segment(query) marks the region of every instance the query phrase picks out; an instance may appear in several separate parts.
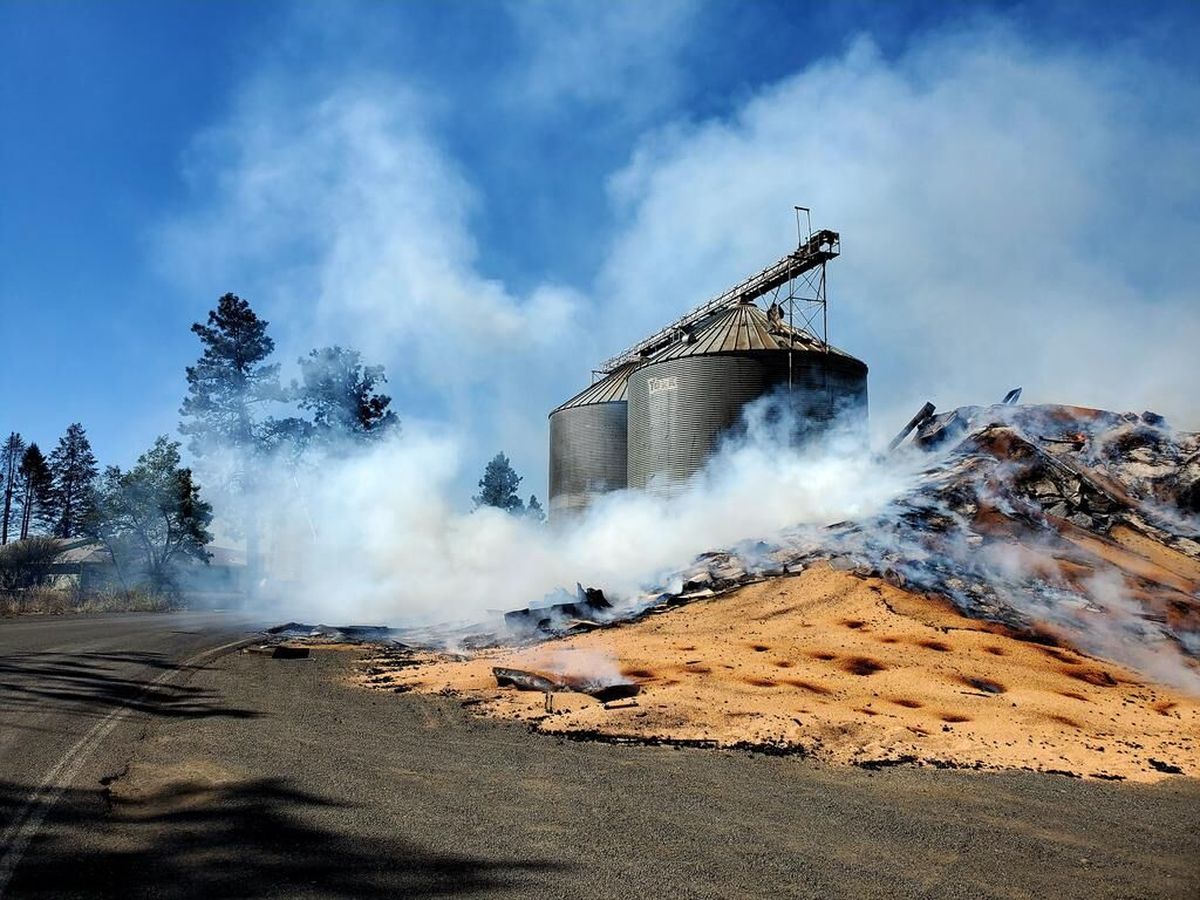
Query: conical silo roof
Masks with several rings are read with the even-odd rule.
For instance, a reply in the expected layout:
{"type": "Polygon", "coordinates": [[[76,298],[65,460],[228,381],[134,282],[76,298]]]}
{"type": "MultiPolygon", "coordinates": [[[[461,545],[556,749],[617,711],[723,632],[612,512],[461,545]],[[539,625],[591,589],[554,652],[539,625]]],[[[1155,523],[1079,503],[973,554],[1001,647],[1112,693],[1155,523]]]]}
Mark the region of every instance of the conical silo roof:
{"type": "Polygon", "coordinates": [[[550,415],[565,409],[596,404],[623,401],[627,399],[627,388],[629,373],[636,367],[637,363],[629,363],[618,368],[608,375],[592,384],[553,410],[550,415]]]}
{"type": "MultiPolygon", "coordinates": [[[[709,318],[653,356],[653,362],[698,355],[755,351],[786,351],[790,348],[797,351],[826,352],[826,346],[815,336],[804,330],[790,327],[784,322],[772,322],[765,311],[753,303],[741,303],[718,310],[709,318]]],[[[849,354],[830,345],[827,352],[844,357],[854,358],[849,354]]]]}

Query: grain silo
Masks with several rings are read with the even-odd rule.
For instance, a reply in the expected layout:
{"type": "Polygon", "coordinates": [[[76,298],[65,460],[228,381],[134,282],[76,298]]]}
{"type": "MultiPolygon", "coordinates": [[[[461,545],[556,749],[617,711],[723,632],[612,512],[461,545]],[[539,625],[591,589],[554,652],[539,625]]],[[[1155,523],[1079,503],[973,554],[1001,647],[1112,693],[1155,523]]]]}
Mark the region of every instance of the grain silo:
{"type": "Polygon", "coordinates": [[[837,414],[865,419],[867,402],[867,366],[859,360],[825,344],[806,331],[795,329],[747,301],[714,311],[631,373],[628,380],[628,486],[668,497],[706,464],[722,437],[738,424],[746,404],[773,391],[781,407],[791,411],[804,434],[819,431],[837,414]]]}
{"type": "Polygon", "coordinates": [[[867,367],[863,362],[829,345],[827,337],[825,265],[841,252],[838,232],[822,230],[809,233],[794,251],[606,361],[598,370],[607,375],[550,414],[550,507],[552,519],[583,509],[598,494],[627,487],[669,496],[705,465],[724,436],[741,422],[746,405],[768,393],[777,397],[776,411],[790,412],[791,440],[825,429],[834,416],[858,417],[865,425],[867,405],[867,367]],[[761,298],[770,306],[766,312],[754,302],[761,298]]]}
{"type": "Polygon", "coordinates": [[[626,394],[628,375],[635,365],[631,363],[621,366],[558,407],[550,413],[549,480],[549,513],[552,520],[560,521],[583,510],[595,496],[627,487],[627,409],[626,394]]]}

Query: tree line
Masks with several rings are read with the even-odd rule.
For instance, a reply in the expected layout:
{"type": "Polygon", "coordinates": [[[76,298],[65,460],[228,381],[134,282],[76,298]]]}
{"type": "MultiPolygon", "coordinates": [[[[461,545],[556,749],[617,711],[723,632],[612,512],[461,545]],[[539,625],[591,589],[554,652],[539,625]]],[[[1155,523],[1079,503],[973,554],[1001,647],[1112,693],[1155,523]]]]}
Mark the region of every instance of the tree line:
{"type": "MultiPolygon", "coordinates": [[[[27,446],[19,433],[11,433],[0,455],[0,480],[4,501],[0,526],[0,546],[12,541],[26,543],[25,553],[14,550],[0,560],[18,560],[24,573],[4,579],[8,588],[30,586],[30,572],[45,573],[47,558],[57,557],[68,539],[92,540],[103,547],[121,583],[161,591],[173,588],[178,566],[187,561],[208,563],[213,507],[190,468],[181,463],[181,443],[162,434],[128,471],[112,464],[101,469],[81,423],[72,423],[47,459],[36,443],[27,446]],[[39,538],[43,539],[33,555],[27,548],[39,538]]],[[[386,380],[382,367],[364,365],[358,351],[337,347],[316,348],[299,361],[299,378],[286,385],[279,379],[279,364],[267,360],[275,348],[266,326],[243,299],[226,293],[203,322],[191,326],[201,343],[200,359],[186,370],[188,389],[180,409],[180,432],[192,456],[202,463],[231,450],[238,461],[225,479],[220,465],[211,466],[211,477],[225,496],[247,488],[255,462],[291,458],[333,447],[344,440],[371,441],[399,427],[388,397],[376,389],[386,380]],[[293,410],[293,414],[280,417],[259,414],[269,403],[293,410]]],[[[257,546],[257,527],[241,528],[253,556],[257,546]]]]}
{"type": "MultiPolygon", "coordinates": [[[[192,469],[182,464],[181,443],[162,434],[128,471],[112,464],[101,469],[81,423],[71,423],[49,456],[13,430],[0,451],[0,488],[4,492],[0,519],[0,546],[43,538],[47,553],[58,553],[64,540],[87,539],[103,545],[122,583],[138,582],[158,591],[172,586],[174,569],[184,561],[208,562],[213,510],[208,494],[216,496],[234,532],[246,540],[248,567],[258,567],[260,535],[255,503],[239,502],[264,472],[349,452],[400,432],[400,422],[381,386],[387,381],[383,366],[365,364],[359,351],[339,346],[317,347],[297,361],[298,377],[284,383],[266,322],[238,295],[227,292],[203,321],[191,325],[202,350],[196,364],[186,367],[187,391],[180,408],[179,432],[210,485],[203,492],[192,469]]],[[[488,462],[473,503],[544,521],[545,516],[535,495],[523,502],[517,492],[521,479],[503,452],[488,462]]]]}
{"type": "Polygon", "coordinates": [[[98,474],[97,462],[81,423],[71,423],[48,459],[35,441],[27,444],[19,432],[11,431],[0,450],[0,484],[3,488],[3,506],[0,512],[0,546],[39,533],[65,538],[80,535],[93,510],[92,486],[98,474]]]}
{"type": "Polygon", "coordinates": [[[320,461],[321,457],[343,455],[399,432],[400,420],[390,407],[391,398],[379,389],[387,380],[382,366],[364,364],[359,351],[338,346],[316,348],[298,360],[299,378],[283,383],[278,362],[273,360],[275,344],[268,332],[269,322],[258,316],[248,301],[230,292],[222,296],[205,321],[190,327],[201,343],[201,357],[186,369],[187,391],[180,409],[180,433],[188,439],[187,449],[208,474],[231,532],[246,541],[247,583],[253,587],[261,574],[261,530],[256,491],[282,475],[281,469],[320,461]]]}
{"type": "MultiPolygon", "coordinates": [[[[285,385],[280,378],[280,365],[272,359],[275,345],[268,332],[269,323],[255,312],[248,301],[234,294],[225,294],[204,323],[191,326],[204,348],[196,365],[186,368],[188,391],[181,408],[180,432],[189,438],[188,450],[200,460],[231,456],[234,464],[225,467],[217,489],[229,495],[260,473],[260,462],[276,466],[331,452],[343,455],[388,435],[398,435],[401,421],[390,407],[391,398],[379,389],[387,381],[383,366],[364,364],[359,351],[338,346],[318,348],[298,360],[300,377],[285,385]],[[307,416],[278,415],[289,407],[307,416]]],[[[531,495],[527,504],[516,494],[521,478],[501,452],[487,464],[474,505],[491,506],[544,522],[545,515],[536,496],[531,495]]],[[[243,504],[236,524],[246,540],[248,563],[255,565],[259,538],[255,505],[243,504]]]]}
{"type": "Polygon", "coordinates": [[[10,590],[32,587],[45,580],[52,564],[70,540],[96,541],[106,548],[123,587],[138,583],[160,592],[171,585],[174,566],[183,556],[207,561],[208,526],[212,519],[211,506],[201,499],[190,469],[181,466],[180,444],[161,435],[128,472],[110,464],[101,471],[81,422],[71,424],[47,459],[36,442],[26,443],[19,432],[11,432],[0,451],[0,484],[3,488],[3,506],[0,510],[0,587],[10,590]]]}
{"type": "Polygon", "coordinates": [[[387,380],[382,366],[364,365],[359,351],[338,346],[316,348],[298,360],[300,377],[285,385],[280,378],[280,363],[271,361],[275,345],[267,330],[270,323],[260,318],[247,301],[231,293],[223,295],[204,323],[194,323],[190,329],[200,339],[202,354],[195,365],[185,368],[188,388],[180,410],[182,420],[178,430],[189,439],[188,450],[201,459],[232,450],[243,458],[243,466],[282,449],[295,454],[376,440],[399,429],[399,419],[390,408],[391,398],[378,389],[387,380]],[[294,414],[278,416],[269,412],[292,408],[294,414]]]}

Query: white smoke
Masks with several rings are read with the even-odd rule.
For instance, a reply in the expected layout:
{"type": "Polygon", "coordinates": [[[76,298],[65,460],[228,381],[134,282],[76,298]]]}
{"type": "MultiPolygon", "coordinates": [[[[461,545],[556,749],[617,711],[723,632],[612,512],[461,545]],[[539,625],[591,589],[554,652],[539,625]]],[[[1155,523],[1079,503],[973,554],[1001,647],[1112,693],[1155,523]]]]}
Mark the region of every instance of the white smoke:
{"type": "Polygon", "coordinates": [[[540,656],[539,665],[552,673],[578,678],[583,677],[597,684],[617,684],[625,680],[620,668],[618,658],[609,652],[593,648],[583,647],[554,647],[550,652],[540,656]]]}
{"type": "MultiPolygon", "coordinates": [[[[1189,632],[1177,632],[1172,640],[1165,629],[1148,616],[1146,606],[1133,597],[1126,578],[1118,569],[1102,566],[1075,588],[1053,570],[1055,547],[1047,540],[1040,545],[1036,534],[1027,534],[1023,539],[1028,546],[994,544],[974,558],[979,565],[976,575],[987,579],[1009,607],[1022,613],[1039,627],[1065,639],[1072,646],[1088,654],[1121,663],[1156,680],[1200,696],[1200,667],[1187,655],[1195,650],[1188,645],[1193,640],[1189,632]]],[[[954,558],[965,560],[971,557],[960,551],[954,558]]]]}
{"type": "Polygon", "coordinates": [[[874,460],[854,429],[833,429],[824,440],[800,450],[778,443],[779,430],[751,413],[743,436],[728,443],[676,498],[666,499],[627,490],[602,496],[583,517],[562,527],[550,527],[488,507],[464,514],[453,494],[464,450],[453,438],[412,431],[279,481],[267,473],[259,481],[264,495],[251,497],[273,542],[268,551],[271,580],[264,597],[286,618],[396,625],[487,619],[493,612],[528,606],[559,588],[573,589],[576,582],[599,587],[615,598],[632,595],[704,551],[771,535],[788,526],[871,516],[903,490],[909,474],[874,460]]]}

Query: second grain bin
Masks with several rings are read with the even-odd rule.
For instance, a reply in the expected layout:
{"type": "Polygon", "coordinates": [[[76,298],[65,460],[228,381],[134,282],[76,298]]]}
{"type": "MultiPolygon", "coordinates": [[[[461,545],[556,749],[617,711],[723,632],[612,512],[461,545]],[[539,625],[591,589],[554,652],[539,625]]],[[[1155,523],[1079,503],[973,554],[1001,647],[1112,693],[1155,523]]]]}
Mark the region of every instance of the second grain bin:
{"type": "Polygon", "coordinates": [[[549,514],[552,521],[560,521],[582,512],[596,496],[627,487],[627,411],[626,392],[629,373],[634,368],[632,364],[620,367],[550,412],[549,483],[549,514]]]}
{"type": "Polygon", "coordinates": [[[773,391],[807,433],[822,430],[836,415],[865,420],[867,403],[867,365],[852,356],[825,344],[804,330],[793,329],[748,301],[716,310],[628,375],[628,486],[671,497],[712,457],[722,436],[739,423],[745,405],[773,391]]]}

